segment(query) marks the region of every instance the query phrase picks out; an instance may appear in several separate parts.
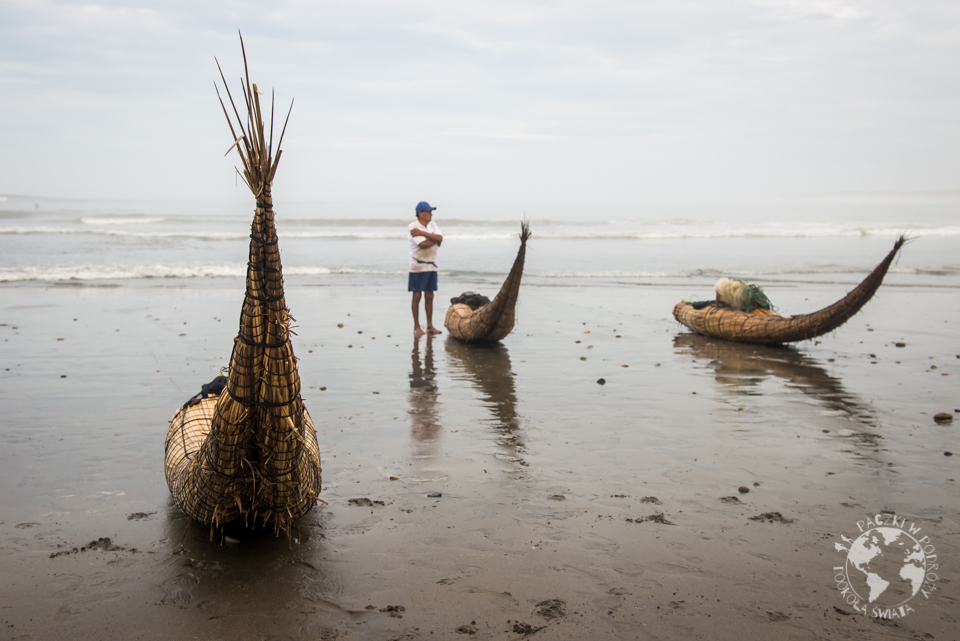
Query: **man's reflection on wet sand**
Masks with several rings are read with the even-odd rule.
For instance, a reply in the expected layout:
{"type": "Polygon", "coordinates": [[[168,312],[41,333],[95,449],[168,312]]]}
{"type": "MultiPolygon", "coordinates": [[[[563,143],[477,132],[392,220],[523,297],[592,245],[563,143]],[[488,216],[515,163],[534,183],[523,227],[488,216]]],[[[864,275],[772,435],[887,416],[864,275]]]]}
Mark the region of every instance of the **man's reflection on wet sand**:
{"type": "Polygon", "coordinates": [[[726,387],[731,393],[741,395],[760,395],[759,385],[767,377],[774,376],[784,380],[791,387],[811,396],[830,409],[858,422],[871,426],[875,425],[875,418],[868,408],[855,396],[846,390],[840,380],[830,375],[815,359],[787,346],[775,347],[745,344],[694,334],[685,333],[674,337],[674,347],[679,354],[691,354],[697,359],[708,360],[715,372],[716,381],[726,387]]]}
{"type": "Polygon", "coordinates": [[[413,453],[415,457],[423,457],[427,458],[435,456],[437,449],[437,441],[441,428],[439,416],[438,399],[439,394],[436,382],[436,372],[433,355],[433,335],[415,336],[411,356],[411,362],[409,402],[410,407],[408,411],[411,421],[411,432],[413,453]],[[425,341],[422,363],[420,350],[421,341],[425,341]]]}
{"type": "Polygon", "coordinates": [[[469,344],[448,337],[445,346],[453,371],[451,378],[468,381],[481,393],[481,400],[491,413],[491,423],[498,434],[497,443],[505,449],[507,459],[526,465],[521,456],[524,450],[524,445],[521,439],[520,424],[517,413],[517,397],[514,378],[508,350],[504,345],[498,343],[491,345],[469,344]]]}

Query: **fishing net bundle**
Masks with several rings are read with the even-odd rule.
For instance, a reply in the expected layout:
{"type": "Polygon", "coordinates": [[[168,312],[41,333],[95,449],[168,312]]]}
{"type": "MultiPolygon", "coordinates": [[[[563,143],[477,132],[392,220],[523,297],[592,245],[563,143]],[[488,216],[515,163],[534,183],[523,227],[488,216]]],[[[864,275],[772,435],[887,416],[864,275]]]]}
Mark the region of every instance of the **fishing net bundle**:
{"type": "Polygon", "coordinates": [[[715,289],[718,301],[733,309],[750,313],[757,309],[772,310],[773,306],[760,286],[736,279],[722,278],[716,284],[715,289]]]}

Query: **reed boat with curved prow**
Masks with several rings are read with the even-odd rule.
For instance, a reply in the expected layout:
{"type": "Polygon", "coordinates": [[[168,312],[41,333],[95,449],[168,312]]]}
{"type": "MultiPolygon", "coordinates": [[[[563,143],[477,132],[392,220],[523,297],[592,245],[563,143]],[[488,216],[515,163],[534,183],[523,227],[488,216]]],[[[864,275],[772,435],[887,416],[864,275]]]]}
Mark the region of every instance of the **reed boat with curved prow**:
{"type": "Polygon", "coordinates": [[[256,204],[250,237],[246,289],[227,375],[214,389],[205,385],[199,394],[181,407],[170,420],[165,445],[165,476],[175,503],[188,517],[214,529],[241,518],[251,527],[259,523],[289,532],[291,524],[316,504],[321,487],[321,469],[316,430],[301,398],[301,385],[290,335],[292,318],[286,305],[281,263],[274,217],[271,188],[280,158],[285,123],[273,154],[273,105],[271,100],[269,139],[266,135],[257,84],[251,84],[244,50],[244,100],[247,110],[242,119],[227,88],[235,122],[220,99],[234,142],[242,163],[242,177],[255,197],[256,204]]]}
{"type": "Polygon", "coordinates": [[[525,221],[521,225],[521,232],[519,236],[521,244],[512,267],[500,290],[492,301],[475,307],[470,304],[453,299],[445,317],[444,325],[453,337],[466,342],[496,342],[507,336],[516,324],[516,308],[525,260],[526,243],[531,235],[529,222],[525,221]]]}
{"type": "Polygon", "coordinates": [[[908,240],[905,236],[900,236],[896,241],[893,248],[883,260],[858,286],[837,302],[814,313],[786,317],[770,310],[758,308],[750,312],[739,311],[715,302],[698,306],[683,300],[674,307],[673,314],[678,321],[695,332],[709,336],[745,343],[773,345],[812,339],[832,331],[842,325],[861,309],[876,293],[896,255],[908,240]]]}

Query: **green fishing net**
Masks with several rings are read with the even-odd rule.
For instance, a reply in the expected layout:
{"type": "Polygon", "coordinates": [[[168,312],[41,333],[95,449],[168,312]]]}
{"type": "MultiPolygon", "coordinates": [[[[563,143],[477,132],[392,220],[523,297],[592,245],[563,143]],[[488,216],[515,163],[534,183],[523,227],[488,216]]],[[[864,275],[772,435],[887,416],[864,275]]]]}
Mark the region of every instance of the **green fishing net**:
{"type": "Polygon", "coordinates": [[[743,295],[743,311],[750,313],[756,309],[772,310],[772,305],[760,286],[753,284],[746,284],[743,295]]]}

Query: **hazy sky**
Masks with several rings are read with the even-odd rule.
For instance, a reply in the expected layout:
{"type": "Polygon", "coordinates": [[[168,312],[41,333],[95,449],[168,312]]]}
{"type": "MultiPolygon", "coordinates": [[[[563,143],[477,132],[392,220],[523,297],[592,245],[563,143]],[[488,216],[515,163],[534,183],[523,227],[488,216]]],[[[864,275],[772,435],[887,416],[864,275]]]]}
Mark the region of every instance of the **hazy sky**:
{"type": "Polygon", "coordinates": [[[242,70],[237,30],[244,34],[253,82],[277,90],[278,111],[296,97],[275,189],[289,199],[353,201],[620,202],[798,192],[957,189],[960,183],[960,2],[945,1],[721,0],[650,0],[573,2],[307,1],[235,2],[202,0],[150,2],[59,2],[48,0],[0,0],[0,194],[118,198],[228,199],[247,195],[234,187],[234,157],[222,157],[232,141],[214,92],[216,54],[235,89],[242,70]]]}

